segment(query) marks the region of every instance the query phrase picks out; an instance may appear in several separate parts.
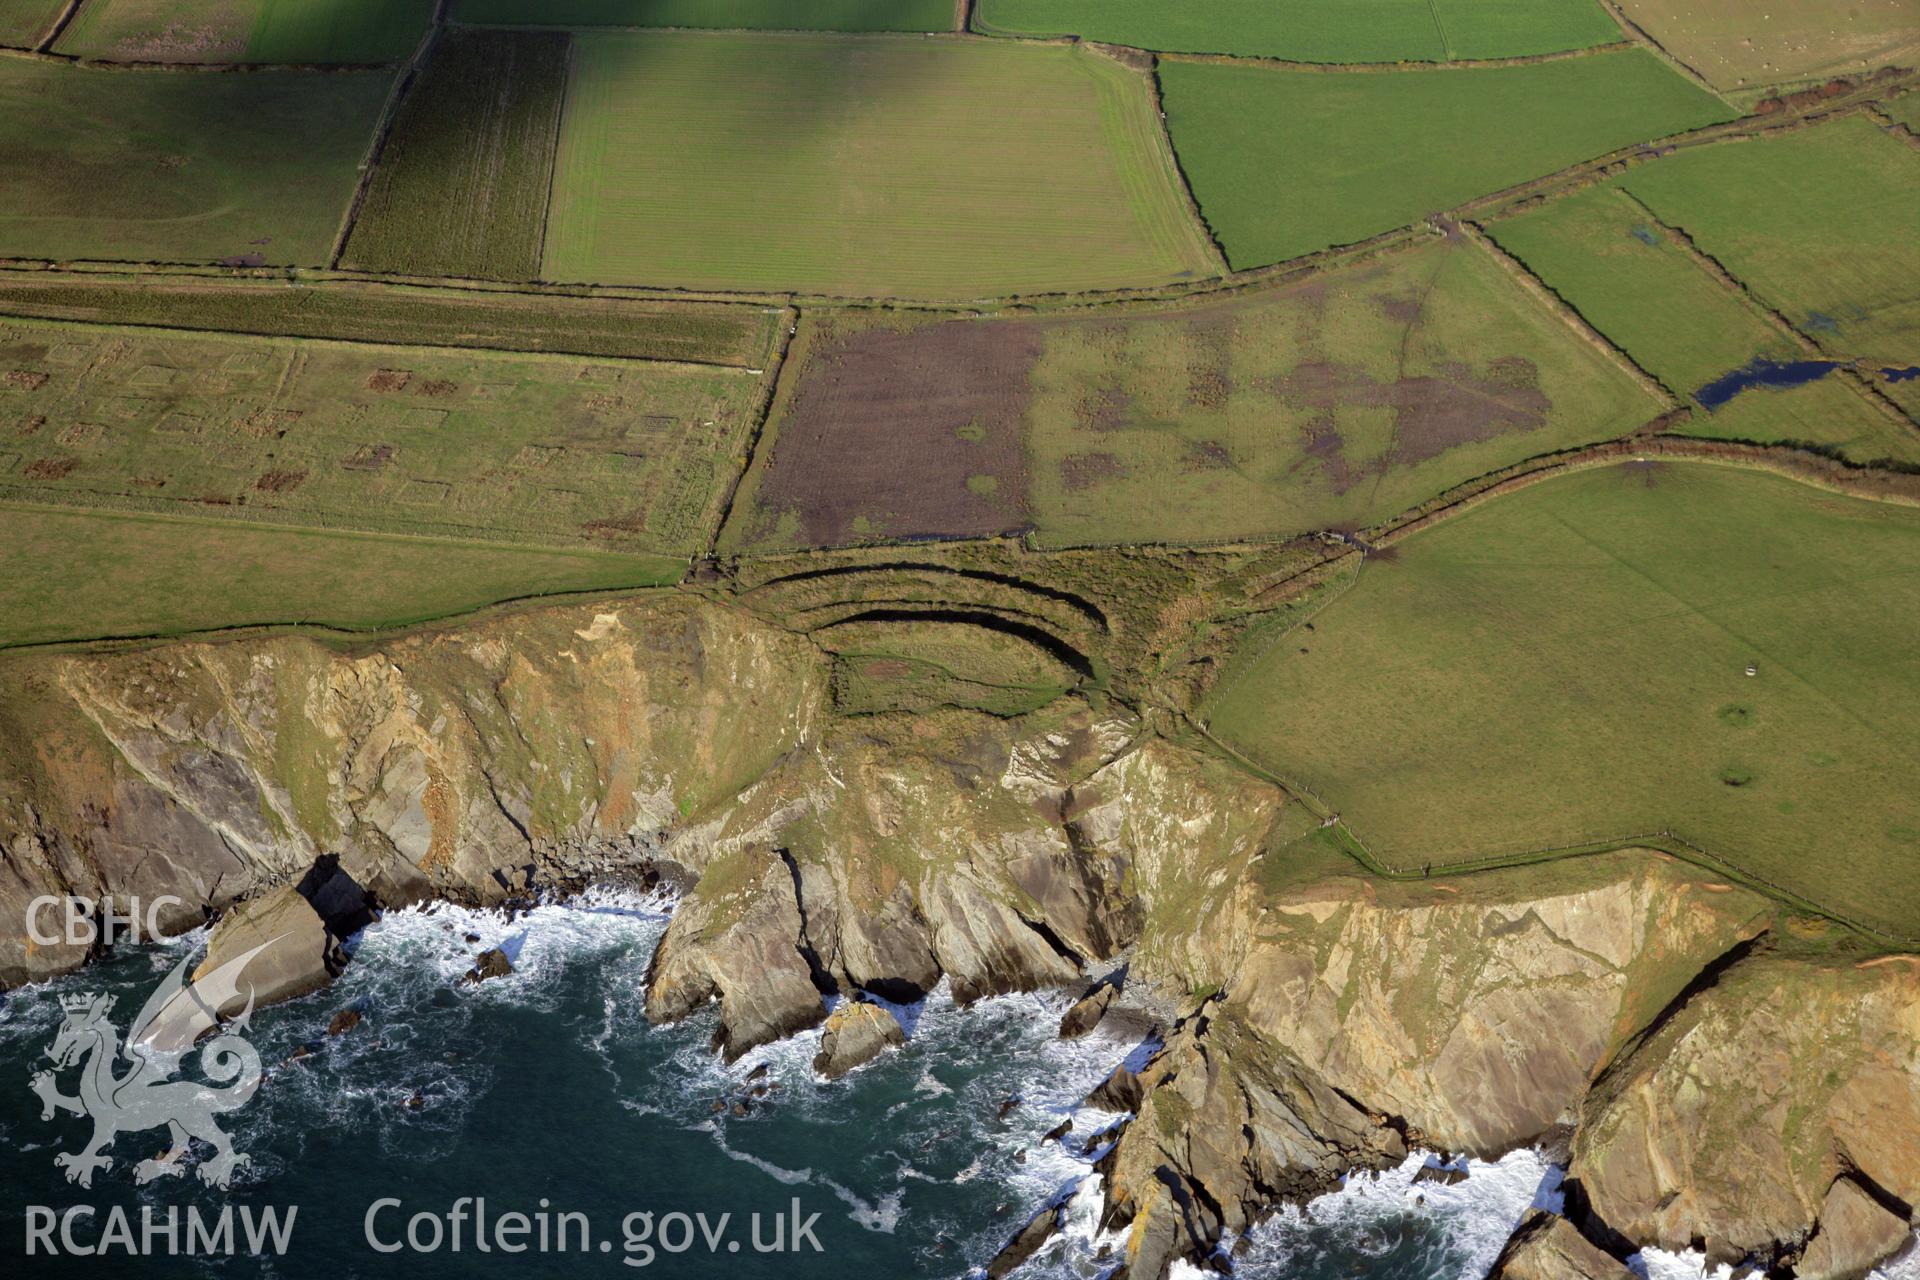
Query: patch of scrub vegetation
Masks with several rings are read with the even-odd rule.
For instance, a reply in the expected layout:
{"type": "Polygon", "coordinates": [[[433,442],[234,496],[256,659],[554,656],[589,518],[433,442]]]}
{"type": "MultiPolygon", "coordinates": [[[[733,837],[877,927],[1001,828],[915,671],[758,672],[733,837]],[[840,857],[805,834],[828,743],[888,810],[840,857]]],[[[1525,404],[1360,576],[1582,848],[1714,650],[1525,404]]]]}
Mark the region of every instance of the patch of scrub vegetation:
{"type": "Polygon", "coordinates": [[[1671,0],[1618,0],[1625,15],[1669,52],[1722,91],[1754,91],[1763,86],[1820,76],[1866,71],[1908,61],[1920,48],[1920,16],[1907,0],[1864,0],[1839,6],[1827,0],[1770,0],[1761,12],[1747,0],[1689,0],[1684,6],[1671,0]]]}
{"type": "Polygon", "coordinates": [[[325,263],[357,182],[357,170],[392,80],[387,72],[190,75],[160,71],[106,71],[57,63],[0,58],[0,173],[0,255],[29,258],[307,265],[325,263]]]}
{"type": "Polygon", "coordinates": [[[1623,33],[1596,0],[1368,0],[1330,4],[1314,0],[1211,0],[1207,4],[1169,3],[1164,0],[978,0],[973,24],[985,32],[1030,35],[1070,35],[1153,50],[1262,56],[1300,62],[1347,63],[1500,58],[1546,54],[1620,41],[1623,33]]]}
{"type": "Polygon", "coordinates": [[[1752,877],[1891,934],[1920,935],[1920,844],[1899,834],[1920,825],[1920,797],[1907,782],[1920,764],[1920,721],[1902,713],[1920,694],[1911,638],[1920,612],[1920,511],[1835,495],[1773,475],[1707,463],[1671,463],[1649,481],[1632,467],[1591,469],[1543,482],[1406,537],[1391,560],[1370,561],[1354,588],[1319,612],[1297,645],[1270,645],[1227,668],[1206,705],[1213,734],[1321,800],[1375,857],[1401,872],[1671,832],[1752,877]],[[1735,730],[1718,713],[1730,704],[1751,710],[1751,721],[1735,730]]]}
{"type": "Polygon", "coordinates": [[[19,48],[34,48],[50,33],[56,20],[65,7],[62,0],[0,0],[0,46],[19,48]]]}
{"type": "Polygon", "coordinates": [[[551,356],[404,348],[16,321],[0,329],[0,443],[0,496],[12,499],[523,543],[589,545],[687,555],[705,546],[761,383],[748,371],[551,356]]]}
{"type": "Polygon", "coordinates": [[[213,277],[190,279],[32,271],[0,272],[0,315],[153,327],[382,343],[647,359],[758,368],[766,364],[781,312],[764,306],[395,285],[342,280],[309,284],[213,277]]]}
{"type": "MultiPolygon", "coordinates": [[[[1689,397],[1719,377],[1759,359],[1786,361],[1804,357],[1804,350],[1750,298],[1695,260],[1681,241],[1618,186],[1617,179],[1532,208],[1488,227],[1493,238],[1637,363],[1681,397],[1689,397]]],[[[1694,414],[1680,430],[1694,436],[1773,443],[1790,441],[1838,451],[1852,461],[1920,461],[1920,439],[1840,379],[1831,378],[1792,388],[1755,387],[1710,410],[1694,401],[1694,414]]]]}
{"type": "Polygon", "coordinates": [[[465,613],[498,601],[543,594],[670,585],[684,572],[684,559],[597,551],[529,548],[124,513],[57,509],[0,504],[0,557],[9,567],[0,578],[0,646],[119,637],[171,635],[238,626],[296,624],[361,630],[385,629],[465,613]]]}
{"type": "Polygon", "coordinates": [[[443,36],[395,119],[346,249],[344,265],[391,274],[529,280],[539,276],[556,141],[566,84],[569,37],[562,33],[511,33],[453,29],[443,36]]]}
{"type": "Polygon", "coordinates": [[[1085,48],[880,36],[753,35],[678,32],[577,34],[547,237],[546,276],[555,280],[718,288],[793,289],[843,295],[957,298],[1147,284],[1212,273],[1210,247],[1189,213],[1142,74],[1085,48]],[[994,103],[990,128],[979,113],[994,103]]]}
{"type": "Polygon", "coordinates": [[[1367,238],[1483,196],[1617,149],[1729,119],[1733,111],[1644,49],[1634,48],[1579,58],[1507,67],[1369,72],[1330,72],[1166,59],[1160,69],[1169,127],[1200,208],[1235,268],[1255,267],[1367,238]]]}
{"type": "Polygon", "coordinates": [[[1614,180],[1663,222],[1680,229],[1756,296],[1831,354],[1889,364],[1920,365],[1920,296],[1911,285],[1920,275],[1920,242],[1915,211],[1920,208],[1920,153],[1858,114],[1815,126],[1722,145],[1690,148],[1630,170],[1614,180]]]}
{"type": "Polygon", "coordinates": [[[576,28],[592,26],[761,30],[823,30],[857,32],[940,32],[954,29],[955,9],[952,0],[457,0],[455,14],[460,21],[474,24],[539,25],[576,28]]]}
{"type": "Polygon", "coordinates": [[[1661,412],[1661,402],[1511,279],[1486,249],[1458,236],[1301,283],[1202,305],[1116,312],[1085,319],[975,320],[913,325],[894,320],[809,322],[794,350],[770,436],[736,505],[727,545],[773,547],[857,541],[862,517],[872,536],[981,535],[1026,528],[1040,545],[1223,541],[1371,524],[1478,476],[1537,454],[1626,435],[1661,412]]]}
{"type": "Polygon", "coordinates": [[[313,64],[372,64],[398,62],[414,52],[431,22],[435,0],[87,0],[58,43],[58,51],[82,57],[125,62],[313,64]]]}

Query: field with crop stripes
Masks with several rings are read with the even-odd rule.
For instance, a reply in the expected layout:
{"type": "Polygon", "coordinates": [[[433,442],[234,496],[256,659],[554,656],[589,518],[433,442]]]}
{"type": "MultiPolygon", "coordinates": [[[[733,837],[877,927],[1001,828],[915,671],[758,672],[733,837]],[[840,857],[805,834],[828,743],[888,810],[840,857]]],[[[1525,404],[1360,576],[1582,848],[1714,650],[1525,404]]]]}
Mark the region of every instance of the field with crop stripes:
{"type": "Polygon", "coordinates": [[[1087,49],[879,36],[600,33],[577,36],[548,228],[545,275],[553,280],[942,298],[1100,288],[1202,276],[1212,271],[1204,236],[1188,215],[1143,75],[1087,49]]]}
{"type": "Polygon", "coordinates": [[[0,46],[32,48],[50,31],[63,6],[60,0],[0,0],[0,46]]]}
{"type": "Polygon", "coordinates": [[[538,277],[555,145],[566,83],[568,38],[564,33],[504,33],[456,29],[446,34],[400,110],[347,247],[344,265],[375,271],[414,275],[526,280],[538,277]],[[422,209],[440,210],[439,216],[423,218],[422,209]]]}

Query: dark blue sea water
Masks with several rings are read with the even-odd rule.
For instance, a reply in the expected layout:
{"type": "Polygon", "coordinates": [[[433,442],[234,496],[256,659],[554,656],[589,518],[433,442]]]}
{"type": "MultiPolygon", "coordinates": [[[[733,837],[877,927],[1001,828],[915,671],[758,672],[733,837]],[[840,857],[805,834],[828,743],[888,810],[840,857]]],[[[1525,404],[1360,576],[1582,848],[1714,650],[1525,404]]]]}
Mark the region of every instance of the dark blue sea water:
{"type": "MultiPolygon", "coordinates": [[[[1054,1036],[1063,1000],[1013,995],[959,1010],[941,993],[901,1012],[912,1031],[908,1047],[834,1084],[812,1075],[817,1032],[724,1066],[708,1049],[711,1018],[655,1029],[642,1016],[642,976],[665,923],[665,904],[609,892],[514,919],[448,908],[394,913],[362,935],[353,964],[331,990],[257,1014],[247,1034],[271,1069],[258,1094],[225,1123],[251,1161],[224,1194],[187,1176],[134,1186],[131,1165],[164,1145],[158,1130],[121,1138],[90,1192],[66,1183],[52,1157],[82,1145],[90,1126],[71,1114],[46,1122],[26,1084],[62,1018],[59,995],[110,990],[123,1029],[148,992],[200,939],[125,952],[78,975],[9,995],[0,1009],[0,1250],[20,1276],[242,1276],[333,1277],[650,1276],[946,1278],[968,1275],[1049,1197],[1070,1196],[1067,1233],[1020,1275],[1091,1278],[1111,1269],[1094,1229],[1099,1192],[1080,1142],[1111,1118],[1075,1109],[1086,1092],[1140,1044],[1101,1035],[1066,1045],[1054,1036]],[[75,1241],[91,1245],[113,1205],[126,1209],[137,1234],[141,1211],[297,1208],[285,1256],[221,1258],[24,1258],[28,1205],[60,1212],[85,1203],[102,1218],[76,1221],[75,1241]],[[463,1197],[484,1198],[488,1220],[525,1213],[533,1243],[543,1211],[554,1242],[559,1212],[584,1213],[593,1233],[582,1251],[477,1254],[468,1225],[454,1253],[445,1214],[463,1197]],[[403,1241],[411,1214],[439,1219],[439,1249],[381,1254],[367,1241],[367,1210],[384,1198],[402,1202],[375,1214],[373,1235],[382,1245],[403,1241]],[[515,974],[474,987],[456,985],[477,949],[495,944],[517,955],[515,974]],[[361,1008],[363,1024],[335,1039],[323,1034],[335,1011],[361,1008]],[[756,1253],[757,1243],[772,1244],[774,1222],[800,1252],[756,1253]],[[770,1089],[739,1117],[730,1104],[759,1083],[770,1089]],[[1070,1116],[1078,1135],[1064,1144],[1042,1136],[1070,1116]],[[715,1231],[711,1250],[693,1214],[715,1231]]],[[[1432,1280],[1483,1275],[1515,1220],[1556,1186],[1558,1173],[1534,1152],[1517,1152],[1453,1187],[1411,1183],[1422,1157],[1258,1229],[1237,1273],[1255,1280],[1432,1280]]]]}

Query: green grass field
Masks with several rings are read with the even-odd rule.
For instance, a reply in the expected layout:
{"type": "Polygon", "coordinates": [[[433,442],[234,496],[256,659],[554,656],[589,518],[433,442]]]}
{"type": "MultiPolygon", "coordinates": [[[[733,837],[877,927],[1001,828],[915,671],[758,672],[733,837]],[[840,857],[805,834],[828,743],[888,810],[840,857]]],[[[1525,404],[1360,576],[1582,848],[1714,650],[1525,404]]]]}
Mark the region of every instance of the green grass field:
{"type": "Polygon", "coordinates": [[[1906,126],[1910,131],[1920,135],[1920,91],[1910,91],[1900,96],[1879,104],[1890,118],[1906,126]]]}
{"type": "Polygon", "coordinates": [[[1499,68],[1332,73],[1166,60],[1160,72],[1173,140],[1202,210],[1236,268],[1253,267],[1360,240],[1615,149],[1730,118],[1731,110],[1641,48],[1561,61],[1499,68]]]}
{"type": "Polygon", "coordinates": [[[103,71],[9,58],[0,60],[0,169],[11,176],[0,188],[0,255],[30,258],[153,261],[242,260],[275,264],[325,264],[353,192],[363,157],[391,80],[384,72],[199,75],[152,71],[103,71]]]}
{"type": "Polygon", "coordinates": [[[793,351],[771,429],[737,502],[722,545],[758,550],[927,533],[986,534],[1023,526],[1043,546],[1239,540],[1371,524],[1529,456],[1620,437],[1661,413],[1661,402],[1509,277],[1491,253],[1461,237],[1291,286],[1219,302],[1081,320],[987,320],[906,327],[886,320],[864,330],[842,321],[809,322],[793,351]]]}
{"type": "Polygon", "coordinates": [[[1626,15],[1674,55],[1723,91],[1754,91],[1761,86],[1826,75],[1855,73],[1890,64],[1912,65],[1911,58],[1920,48],[1920,15],[1907,0],[1866,0],[1839,6],[1824,0],[1771,0],[1758,15],[1749,0],[1692,0],[1682,7],[1669,0],[1619,0],[1626,15]]]}
{"type": "Polygon", "coordinates": [[[1666,223],[1681,228],[1759,297],[1832,354],[1899,364],[1920,364],[1920,294],[1911,286],[1920,269],[1920,152],[1855,115],[1811,128],[1740,143],[1686,150],[1627,172],[1616,181],[1666,223]]]}
{"type": "Polygon", "coordinates": [[[33,48],[48,34],[64,6],[61,0],[0,0],[0,46],[23,48],[33,48]]]}
{"type": "Polygon", "coordinates": [[[686,569],[682,559],[601,551],[511,547],[349,532],[293,529],[225,521],[0,504],[0,557],[9,567],[0,578],[0,646],[105,638],[158,636],[250,625],[307,624],[349,629],[377,629],[423,622],[526,596],[664,585],[677,581],[686,569]]]}
{"type": "Polygon", "coordinates": [[[781,312],[763,306],[509,292],[341,281],[295,286],[283,282],[209,277],[195,280],[36,271],[0,271],[0,316],[382,343],[666,360],[760,369],[767,362],[781,312]]]}
{"type": "Polygon", "coordinates": [[[928,32],[953,30],[956,12],[952,0],[455,0],[457,20],[474,24],[543,25],[561,27],[613,26],[618,27],[777,30],[828,30],[858,32],[928,32]]]}
{"type": "Polygon", "coordinates": [[[9,322],[0,338],[0,498],[527,544],[596,546],[686,556],[706,545],[723,489],[732,477],[760,380],[748,372],[590,359],[187,334],[38,322],[9,322]]]}
{"type": "Polygon", "coordinates": [[[1153,50],[1251,55],[1307,62],[1345,63],[1495,58],[1538,55],[1621,41],[1622,32],[1596,0],[1366,0],[1329,4],[1306,0],[1210,0],[1207,4],[1169,3],[1164,0],[978,0],[975,28],[987,32],[1032,35],[1070,35],[1153,50]]]}
{"type": "MultiPolygon", "coordinates": [[[[1491,225],[1494,238],[1645,369],[1682,397],[1759,357],[1791,361],[1801,350],[1751,303],[1700,266],[1616,186],[1604,183],[1491,225]]],[[[1751,388],[1711,413],[1697,406],[1687,434],[1764,442],[1803,441],[1839,450],[1855,462],[1891,458],[1920,463],[1920,435],[1902,428],[1833,378],[1792,389],[1751,388]]]]}
{"type": "Polygon", "coordinates": [[[444,35],[398,113],[347,246],[343,265],[372,271],[424,276],[527,280],[538,278],[558,128],[566,86],[569,36],[559,33],[518,33],[453,30],[444,35]]]}
{"type": "Polygon", "coordinates": [[[946,298],[1140,284],[1209,274],[1209,250],[1186,208],[1142,75],[1085,49],[922,38],[608,33],[578,36],[547,233],[546,276],[555,280],[946,298]]]}
{"type": "Polygon", "coordinates": [[[397,62],[411,56],[425,34],[434,9],[434,0],[87,0],[58,43],[59,52],[105,60],[189,63],[370,64],[397,62]]]}
{"type": "Polygon", "coordinates": [[[1588,470],[1541,483],[1410,537],[1313,617],[1313,629],[1263,633],[1231,662],[1208,702],[1212,732],[1269,769],[1318,795],[1377,857],[1402,871],[1670,830],[1748,873],[1883,930],[1920,936],[1920,719],[1906,713],[1920,698],[1920,510],[1829,494],[1773,475],[1698,462],[1588,470]]]}

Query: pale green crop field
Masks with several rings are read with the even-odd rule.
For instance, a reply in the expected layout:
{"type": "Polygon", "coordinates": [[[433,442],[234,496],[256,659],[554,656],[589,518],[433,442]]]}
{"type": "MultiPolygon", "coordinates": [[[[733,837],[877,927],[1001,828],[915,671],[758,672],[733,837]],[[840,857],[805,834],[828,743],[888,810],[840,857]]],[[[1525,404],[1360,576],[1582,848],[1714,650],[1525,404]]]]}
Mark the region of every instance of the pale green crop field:
{"type": "Polygon", "coordinates": [[[975,28],[986,32],[1031,35],[1071,35],[1154,50],[1263,56],[1293,61],[1343,63],[1499,58],[1548,54],[1622,40],[1621,30],[1595,0],[1343,0],[1335,5],[1317,0],[1211,0],[1204,4],[1148,0],[980,0],[975,11],[975,28]]]}
{"type": "Polygon", "coordinates": [[[546,239],[546,276],[553,280],[942,299],[1143,284],[1209,274],[1212,269],[1203,234],[1188,215],[1143,75],[1086,49],[927,38],[679,33],[599,33],[577,35],[546,239]]]}
{"type": "Polygon", "coordinates": [[[1166,59],[1160,69],[1171,135],[1202,212],[1236,268],[1254,267],[1369,238],[1474,199],[1622,148],[1732,118],[1733,110],[1641,48],[1559,61],[1508,67],[1367,72],[1327,72],[1166,59]]]}
{"type": "Polygon", "coordinates": [[[1911,713],[1920,700],[1920,510],[1836,495],[1776,476],[1703,462],[1591,469],[1541,483],[1410,536],[1311,619],[1314,628],[1267,635],[1234,659],[1206,706],[1214,733],[1275,773],[1319,796],[1376,856],[1401,871],[1671,831],[1748,874],[1885,931],[1920,936],[1920,718],[1911,713]]]}

